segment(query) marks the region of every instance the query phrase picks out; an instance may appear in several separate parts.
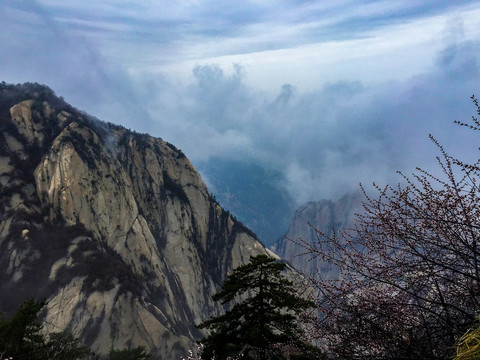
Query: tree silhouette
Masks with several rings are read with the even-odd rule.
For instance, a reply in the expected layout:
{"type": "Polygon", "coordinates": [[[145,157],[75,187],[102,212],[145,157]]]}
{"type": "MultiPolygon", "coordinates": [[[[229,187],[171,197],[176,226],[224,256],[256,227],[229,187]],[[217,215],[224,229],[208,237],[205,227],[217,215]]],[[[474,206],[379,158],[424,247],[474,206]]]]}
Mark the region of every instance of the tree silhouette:
{"type": "Polygon", "coordinates": [[[38,314],[41,310],[46,305],[46,301],[37,301],[30,299],[23,303],[12,317],[8,318],[0,317],[0,353],[14,358],[18,357],[26,359],[36,359],[38,351],[43,347],[45,339],[41,332],[42,328],[41,324],[37,320],[38,314]]]}
{"type": "Polygon", "coordinates": [[[201,342],[203,346],[202,359],[212,359],[221,360],[241,356],[242,359],[283,359],[288,357],[287,353],[300,353],[307,350],[314,351],[302,338],[303,332],[299,325],[299,317],[305,310],[314,306],[313,302],[297,295],[292,282],[281,274],[286,265],[266,255],[259,255],[250,258],[250,263],[236,268],[224,283],[220,292],[213,296],[214,301],[220,301],[223,305],[235,303],[228,311],[222,315],[213,318],[199,325],[199,328],[207,328],[211,330],[210,335],[204,338],[201,342]]]}
{"type": "Polygon", "coordinates": [[[113,349],[110,351],[108,360],[146,360],[150,359],[151,354],[146,350],[144,346],[138,346],[138,347],[130,349],[125,349],[119,350],[113,349]]]}
{"type": "Polygon", "coordinates": [[[86,359],[93,358],[93,352],[86,346],[82,344],[80,340],[67,331],[66,331],[47,334],[48,341],[46,342],[42,352],[43,354],[42,358],[47,359],[63,360],[86,359]]]}
{"type": "Polygon", "coordinates": [[[48,360],[52,359],[61,360],[65,359],[72,360],[89,358],[92,354],[89,348],[81,344],[73,335],[66,331],[58,333],[44,334],[42,330],[42,326],[38,319],[39,314],[46,304],[46,300],[38,301],[30,299],[22,303],[14,315],[9,318],[0,316],[0,359],[9,358],[31,360],[48,360]]]}

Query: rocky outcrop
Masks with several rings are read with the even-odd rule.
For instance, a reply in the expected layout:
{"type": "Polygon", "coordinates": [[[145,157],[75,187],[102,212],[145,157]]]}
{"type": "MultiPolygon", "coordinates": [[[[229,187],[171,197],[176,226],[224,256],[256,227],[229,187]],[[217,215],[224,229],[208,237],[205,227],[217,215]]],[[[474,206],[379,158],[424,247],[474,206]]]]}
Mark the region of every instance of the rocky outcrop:
{"type": "Polygon", "coordinates": [[[224,211],[210,195],[202,179],[182,152],[165,141],[98,121],[68,105],[48,88],[34,84],[12,86],[1,85],[0,101],[0,311],[9,312],[28,297],[45,298],[49,301],[44,316],[47,331],[69,330],[102,355],[111,349],[142,345],[152,350],[155,359],[175,359],[194,346],[194,340],[201,335],[194,325],[219,312],[210,298],[218,290],[230,269],[249,261],[249,256],[267,252],[254,234],[224,211]]]}
{"type": "Polygon", "coordinates": [[[317,234],[316,229],[329,236],[333,234],[333,229],[338,230],[351,225],[353,216],[356,211],[360,209],[361,202],[359,194],[348,194],[336,201],[324,200],[308,202],[297,210],[294,215],[286,235],[277,242],[271,249],[282,258],[288,261],[294,268],[311,277],[316,278],[320,272],[322,278],[331,279],[335,278],[338,274],[335,268],[318,258],[310,256],[297,240],[300,239],[309,244],[311,244],[317,241],[317,234]]]}

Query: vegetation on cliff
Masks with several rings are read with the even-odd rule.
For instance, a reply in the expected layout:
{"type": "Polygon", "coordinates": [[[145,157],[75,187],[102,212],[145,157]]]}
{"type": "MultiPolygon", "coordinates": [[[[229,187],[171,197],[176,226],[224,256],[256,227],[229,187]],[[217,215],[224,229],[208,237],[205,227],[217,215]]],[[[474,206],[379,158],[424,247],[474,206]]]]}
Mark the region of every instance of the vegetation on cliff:
{"type": "Polygon", "coordinates": [[[214,295],[213,299],[220,302],[224,305],[231,304],[230,309],[220,316],[214,317],[199,325],[200,328],[206,328],[210,330],[210,334],[201,341],[202,347],[202,358],[221,360],[235,358],[264,360],[269,359],[277,359],[298,358],[316,350],[304,340],[304,334],[300,324],[300,318],[305,311],[315,306],[314,302],[297,295],[293,283],[280,273],[285,269],[286,264],[266,255],[258,255],[250,258],[250,263],[237,267],[223,284],[221,291],[214,295]]]}
{"type": "MultiPolygon", "coordinates": [[[[38,301],[30,299],[22,303],[16,312],[10,317],[6,317],[0,314],[0,359],[48,360],[77,360],[98,359],[99,357],[76,337],[69,332],[65,331],[50,333],[45,333],[40,320],[39,322],[40,315],[46,304],[46,300],[38,301]]],[[[134,348],[117,350],[112,348],[106,360],[146,360],[150,359],[150,353],[142,346],[134,348]]]]}
{"type": "Polygon", "coordinates": [[[90,350],[68,332],[58,332],[45,335],[42,331],[42,325],[38,320],[39,314],[46,305],[46,301],[36,301],[32,299],[26,301],[21,305],[13,316],[9,317],[0,316],[0,359],[8,358],[31,360],[72,360],[89,358],[92,354],[90,350]]]}

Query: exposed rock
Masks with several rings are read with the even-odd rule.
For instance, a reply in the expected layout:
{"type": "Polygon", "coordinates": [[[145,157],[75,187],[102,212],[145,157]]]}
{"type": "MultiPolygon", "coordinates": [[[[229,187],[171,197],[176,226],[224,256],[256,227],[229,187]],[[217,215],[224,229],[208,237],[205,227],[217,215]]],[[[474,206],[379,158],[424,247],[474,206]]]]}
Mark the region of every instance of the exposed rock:
{"type": "Polygon", "coordinates": [[[0,181],[0,311],[10,312],[28,297],[47,298],[48,304],[45,314],[45,324],[48,331],[70,330],[100,354],[107,354],[110,349],[142,345],[153,351],[154,359],[174,359],[186,354],[200,334],[195,325],[220,312],[211,299],[231,269],[249,261],[249,256],[268,252],[251,232],[222,209],[210,195],[202,179],[182,152],[163,140],[140,134],[93,119],[58,99],[49,88],[31,84],[2,88],[0,94],[0,181]]]}
{"type": "Polygon", "coordinates": [[[285,237],[281,238],[271,249],[282,258],[288,261],[294,268],[307,275],[316,278],[320,271],[323,278],[335,278],[337,271],[330,264],[322,262],[318,257],[313,258],[306,252],[305,248],[298,244],[298,239],[301,239],[307,243],[311,244],[317,241],[317,234],[315,228],[327,235],[332,235],[334,228],[338,230],[352,224],[351,223],[354,213],[360,208],[360,196],[357,194],[349,194],[344,196],[336,202],[329,200],[324,200],[308,202],[296,211],[285,237]]]}

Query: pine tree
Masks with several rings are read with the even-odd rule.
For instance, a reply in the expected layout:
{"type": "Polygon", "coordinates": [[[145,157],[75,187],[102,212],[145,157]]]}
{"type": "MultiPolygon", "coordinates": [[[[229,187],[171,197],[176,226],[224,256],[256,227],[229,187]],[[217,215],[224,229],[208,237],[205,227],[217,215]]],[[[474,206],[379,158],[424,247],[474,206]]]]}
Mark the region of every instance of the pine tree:
{"type": "Polygon", "coordinates": [[[36,301],[32,298],[22,303],[14,315],[9,318],[7,318],[0,314],[0,359],[9,358],[27,360],[48,360],[52,359],[59,360],[67,359],[69,360],[86,359],[91,357],[92,351],[70,333],[66,331],[58,333],[45,334],[38,318],[41,311],[46,305],[46,300],[36,301]]]}
{"type": "Polygon", "coordinates": [[[298,317],[305,310],[314,306],[313,302],[297,295],[292,282],[281,274],[286,265],[266,255],[260,255],[250,258],[250,263],[236,268],[224,283],[220,292],[213,296],[213,300],[220,301],[223,305],[234,304],[225,314],[210,319],[198,326],[212,330],[210,334],[201,341],[203,346],[202,359],[210,359],[221,360],[234,357],[240,357],[244,359],[285,359],[287,350],[295,349],[296,354],[312,347],[301,340],[303,333],[299,325],[298,317]]]}
{"type": "Polygon", "coordinates": [[[37,302],[31,298],[22,304],[14,315],[10,318],[0,317],[0,354],[14,358],[19,357],[26,359],[33,359],[37,357],[36,354],[44,345],[44,337],[41,332],[42,328],[41,324],[37,321],[38,313],[43,309],[46,304],[45,300],[37,302]]]}
{"type": "Polygon", "coordinates": [[[110,351],[108,360],[146,360],[150,359],[151,355],[152,354],[148,353],[144,346],[138,346],[138,347],[130,349],[126,349],[118,350],[113,349],[110,351]]]}

